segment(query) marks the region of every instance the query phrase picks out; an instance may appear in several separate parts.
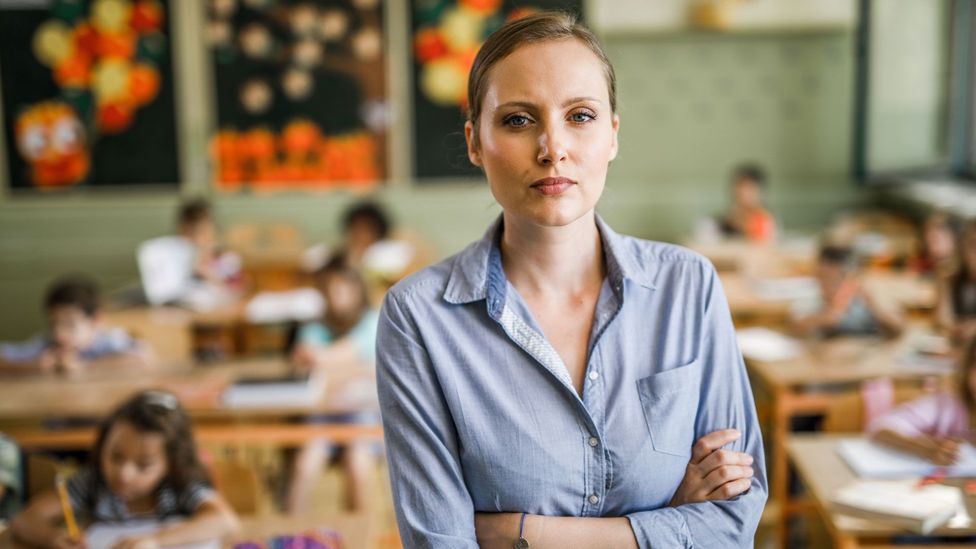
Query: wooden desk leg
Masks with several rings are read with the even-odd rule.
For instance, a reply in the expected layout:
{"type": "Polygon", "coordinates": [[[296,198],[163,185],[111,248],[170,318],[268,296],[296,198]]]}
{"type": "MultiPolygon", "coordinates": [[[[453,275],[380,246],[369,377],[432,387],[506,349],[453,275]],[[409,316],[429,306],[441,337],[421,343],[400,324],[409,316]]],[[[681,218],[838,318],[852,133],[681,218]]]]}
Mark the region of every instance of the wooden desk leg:
{"type": "Polygon", "coordinates": [[[791,390],[781,387],[776,387],[771,390],[773,414],[772,421],[772,436],[771,461],[772,477],[770,483],[771,501],[775,501],[779,508],[779,515],[777,520],[776,539],[780,548],[788,548],[789,534],[789,515],[788,510],[789,488],[789,463],[786,446],[792,413],[791,406],[791,390]]]}

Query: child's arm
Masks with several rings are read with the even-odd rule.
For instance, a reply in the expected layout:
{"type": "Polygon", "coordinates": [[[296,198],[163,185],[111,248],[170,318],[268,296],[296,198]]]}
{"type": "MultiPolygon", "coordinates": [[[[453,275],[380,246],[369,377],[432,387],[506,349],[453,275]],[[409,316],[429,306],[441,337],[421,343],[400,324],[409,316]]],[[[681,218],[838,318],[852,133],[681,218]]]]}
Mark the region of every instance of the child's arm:
{"type": "Polygon", "coordinates": [[[883,429],[872,435],[875,441],[923,458],[937,465],[944,466],[951,465],[957,461],[959,453],[959,442],[953,439],[936,437],[928,435],[909,436],[890,429],[883,429]]]}
{"type": "Polygon", "coordinates": [[[28,506],[14,519],[11,525],[11,529],[15,538],[31,546],[55,549],[83,549],[87,546],[84,540],[72,541],[66,530],[58,526],[62,518],[62,508],[58,495],[53,491],[48,491],[32,499],[28,506]]]}
{"type": "Polygon", "coordinates": [[[868,292],[862,291],[863,296],[868,310],[886,336],[895,337],[900,336],[905,327],[905,321],[900,309],[885,305],[882,301],[878,300],[868,292]]]}
{"type": "Polygon", "coordinates": [[[236,514],[225,500],[219,494],[215,493],[199,505],[193,515],[187,520],[178,524],[166,527],[152,534],[121,540],[112,549],[128,549],[162,547],[214,540],[223,540],[238,533],[240,529],[240,524],[236,514]]]}
{"type": "Polygon", "coordinates": [[[155,355],[147,344],[143,342],[136,342],[132,349],[98,358],[90,362],[89,366],[94,368],[103,367],[125,367],[145,369],[152,369],[156,364],[155,355]]]}

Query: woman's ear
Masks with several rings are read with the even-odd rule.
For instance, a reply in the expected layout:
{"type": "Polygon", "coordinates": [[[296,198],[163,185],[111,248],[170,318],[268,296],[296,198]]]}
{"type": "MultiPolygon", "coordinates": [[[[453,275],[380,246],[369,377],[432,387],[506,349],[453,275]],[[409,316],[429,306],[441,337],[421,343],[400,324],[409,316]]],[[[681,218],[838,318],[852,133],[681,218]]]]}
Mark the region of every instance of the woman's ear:
{"type": "Polygon", "coordinates": [[[609,161],[611,161],[615,159],[618,153],[618,139],[617,139],[619,127],[620,120],[618,114],[614,114],[612,118],[612,142],[609,161]]]}
{"type": "Polygon", "coordinates": [[[471,163],[477,167],[481,167],[481,159],[473,122],[469,120],[465,122],[464,131],[467,147],[468,157],[471,163]]]}

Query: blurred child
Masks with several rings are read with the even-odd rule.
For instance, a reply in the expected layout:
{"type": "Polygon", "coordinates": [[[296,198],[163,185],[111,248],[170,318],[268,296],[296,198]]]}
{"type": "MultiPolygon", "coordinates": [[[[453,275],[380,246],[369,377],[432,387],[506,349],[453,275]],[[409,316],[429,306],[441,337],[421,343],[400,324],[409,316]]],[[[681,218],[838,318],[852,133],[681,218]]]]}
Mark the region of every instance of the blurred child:
{"type": "Polygon", "coordinates": [[[936,212],[926,217],[922,225],[918,241],[918,247],[916,253],[909,259],[908,268],[912,271],[924,276],[945,276],[952,271],[956,257],[956,231],[951,219],[946,213],[936,212]]]}
{"type": "Polygon", "coordinates": [[[954,391],[928,394],[900,406],[871,422],[868,428],[874,439],[882,443],[922,457],[938,465],[949,465],[955,462],[959,456],[960,444],[964,439],[971,438],[971,419],[976,411],[976,339],[970,339],[957,366],[957,377],[954,391]]]}
{"type": "Polygon", "coordinates": [[[239,290],[243,282],[240,257],[236,254],[222,249],[219,245],[216,226],[209,203],[201,199],[195,199],[182,204],[179,211],[178,226],[179,235],[191,243],[195,251],[194,274],[195,278],[207,282],[216,286],[239,290]]]}
{"type": "Polygon", "coordinates": [[[757,165],[748,164],[737,167],[734,171],[731,178],[732,186],[732,203],[729,211],[720,221],[720,229],[725,237],[740,237],[756,243],[764,244],[772,242],[775,238],[776,229],[774,216],[763,205],[763,194],[766,184],[766,176],[764,170],[757,165]]]}
{"type": "Polygon", "coordinates": [[[795,332],[803,336],[818,335],[874,335],[897,336],[903,331],[904,321],[900,312],[885,307],[863,289],[859,276],[859,268],[851,249],[826,245],[821,249],[815,270],[815,274],[820,290],[819,299],[798,303],[794,309],[793,327],[795,332]]]}
{"type": "MultiPolygon", "coordinates": [[[[332,258],[316,275],[317,286],[325,298],[326,312],[321,322],[309,323],[300,328],[291,360],[301,369],[323,368],[338,365],[358,363],[371,366],[375,361],[375,347],[378,318],[377,312],[370,308],[365,284],[361,277],[341,254],[332,258]]],[[[307,501],[315,480],[320,475],[331,449],[327,440],[312,441],[301,449],[296,457],[286,505],[291,513],[301,513],[307,511],[307,501]]],[[[365,497],[365,485],[372,458],[372,449],[369,443],[354,443],[347,447],[343,456],[347,474],[347,507],[352,510],[362,509],[365,497]]],[[[375,414],[349,414],[321,419],[331,422],[356,422],[379,423],[375,414]]]]}
{"type": "Polygon", "coordinates": [[[938,297],[935,314],[938,326],[947,332],[954,342],[966,342],[976,336],[976,221],[969,221],[964,228],[957,249],[957,258],[955,270],[940,279],[938,287],[938,297]]]}
{"type": "Polygon", "coordinates": [[[0,367],[7,370],[53,372],[68,374],[78,373],[90,365],[112,363],[142,367],[151,365],[151,353],[146,345],[134,339],[123,329],[104,326],[99,317],[99,292],[96,284],[86,277],[72,276],[57,280],[49,289],[44,300],[49,330],[23,343],[0,343],[0,367]]]}
{"type": "MultiPolygon", "coordinates": [[[[239,527],[237,517],[224,499],[211,488],[207,473],[199,460],[189,420],[175,395],[159,391],[146,391],[133,396],[101,423],[89,465],[67,480],[67,492],[71,508],[82,523],[124,523],[128,521],[151,519],[162,521],[184,519],[177,523],[163,524],[158,531],[123,540],[115,548],[151,548],[220,539],[235,533],[239,527]]],[[[64,548],[85,548],[84,541],[71,539],[68,533],[57,525],[62,517],[62,508],[57,492],[51,491],[34,498],[12,524],[14,536],[24,542],[43,547],[64,548]]]]}
{"type": "Polygon", "coordinates": [[[302,367],[309,368],[319,365],[357,361],[372,363],[375,359],[375,342],[378,319],[378,313],[370,307],[366,285],[359,273],[347,260],[345,255],[339,253],[316,273],[316,286],[323,296],[326,304],[326,311],[321,321],[308,323],[299,328],[292,357],[293,362],[302,367]]]}
{"type": "Polygon", "coordinates": [[[363,261],[367,251],[373,246],[389,239],[391,230],[391,222],[387,214],[376,202],[364,201],[353,205],[344,212],[341,223],[342,242],[335,246],[323,243],[311,247],[306,251],[303,260],[303,268],[308,272],[313,272],[319,269],[333,256],[343,254],[351,265],[358,269],[363,269],[363,261]]]}
{"type": "Polygon", "coordinates": [[[12,440],[0,434],[0,526],[12,519],[19,509],[22,496],[22,473],[20,455],[20,450],[12,440]]]}

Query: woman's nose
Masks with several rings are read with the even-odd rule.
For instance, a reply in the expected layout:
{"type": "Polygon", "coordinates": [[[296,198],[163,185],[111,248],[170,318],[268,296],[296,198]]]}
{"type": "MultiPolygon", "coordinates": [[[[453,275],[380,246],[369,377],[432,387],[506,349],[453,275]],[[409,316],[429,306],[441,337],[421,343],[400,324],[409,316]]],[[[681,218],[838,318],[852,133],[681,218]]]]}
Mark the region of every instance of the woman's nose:
{"type": "Polygon", "coordinates": [[[537,160],[540,164],[547,165],[551,165],[556,164],[566,159],[567,155],[566,150],[566,144],[559,128],[551,127],[547,127],[540,133],[539,140],[539,146],[537,160]]]}

